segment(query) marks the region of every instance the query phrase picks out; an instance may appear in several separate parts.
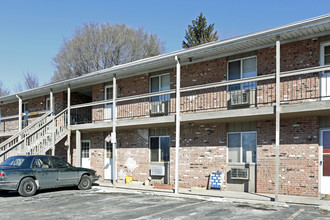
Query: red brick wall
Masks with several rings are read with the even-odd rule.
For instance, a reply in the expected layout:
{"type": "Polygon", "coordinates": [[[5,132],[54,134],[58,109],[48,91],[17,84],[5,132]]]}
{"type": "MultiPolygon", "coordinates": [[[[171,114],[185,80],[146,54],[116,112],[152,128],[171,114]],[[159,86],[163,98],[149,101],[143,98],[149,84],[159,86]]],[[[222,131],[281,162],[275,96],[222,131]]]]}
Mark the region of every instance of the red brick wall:
{"type": "MultiPolygon", "coordinates": [[[[213,171],[221,171],[224,175],[224,179],[226,180],[226,141],[227,137],[226,128],[226,124],[188,124],[181,127],[181,137],[179,163],[179,183],[180,187],[193,187],[191,186],[207,187],[209,175],[213,171]]],[[[171,131],[171,150],[170,155],[171,161],[170,165],[171,175],[170,182],[174,185],[175,177],[175,130],[174,127],[171,131]]],[[[226,181],[225,181],[224,185],[226,185],[226,181]]]]}
{"type": "MultiPolygon", "coordinates": [[[[205,84],[217,82],[220,82],[227,79],[227,65],[226,58],[220,58],[212,60],[183,66],[181,68],[181,88],[185,87],[205,84]]],[[[174,75],[176,70],[174,68],[174,75]]],[[[174,80],[176,79],[173,76],[174,80]]]]}
{"type": "Polygon", "coordinates": [[[136,95],[149,93],[149,78],[148,74],[144,74],[140,75],[117,80],[118,92],[118,97],[123,97],[136,95]]]}
{"type": "MultiPolygon", "coordinates": [[[[12,103],[1,105],[1,116],[4,117],[18,115],[18,102],[14,102],[16,103],[12,103]]],[[[1,120],[1,124],[0,131],[7,131],[14,130],[18,130],[18,119],[16,118],[17,119],[5,120],[1,120]]]]}
{"type": "Polygon", "coordinates": [[[149,144],[148,129],[137,129],[135,130],[120,130],[117,135],[118,145],[117,156],[118,154],[118,168],[117,166],[118,174],[118,180],[123,182],[126,176],[133,175],[133,180],[143,182],[148,179],[150,166],[149,160],[149,144]]]}
{"type": "MultiPolygon", "coordinates": [[[[307,117],[303,118],[285,119],[281,120],[280,141],[280,167],[279,194],[292,195],[318,196],[318,135],[319,124],[318,117],[307,117]],[[312,140],[308,140],[308,136],[312,136],[312,140]]],[[[257,193],[274,193],[275,181],[275,121],[259,121],[257,124],[258,145],[257,150],[257,193]]]]}
{"type": "MultiPolygon", "coordinates": [[[[93,85],[92,90],[92,101],[100,101],[104,100],[104,86],[105,86],[102,82],[102,84],[93,85]]],[[[104,119],[104,105],[98,105],[92,107],[92,120],[97,122],[104,119]]]]}

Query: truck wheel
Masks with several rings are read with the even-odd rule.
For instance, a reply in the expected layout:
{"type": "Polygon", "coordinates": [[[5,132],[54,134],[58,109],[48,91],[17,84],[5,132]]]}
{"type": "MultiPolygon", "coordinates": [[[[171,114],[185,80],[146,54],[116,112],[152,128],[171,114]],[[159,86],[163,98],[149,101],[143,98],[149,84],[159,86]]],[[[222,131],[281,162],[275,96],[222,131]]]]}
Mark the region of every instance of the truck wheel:
{"type": "Polygon", "coordinates": [[[30,177],[27,177],[22,180],[19,186],[18,191],[19,194],[24,197],[32,196],[36,193],[37,189],[37,186],[34,179],[30,177]]]}
{"type": "Polygon", "coordinates": [[[92,183],[91,179],[87,175],[83,175],[81,178],[80,183],[79,181],[78,188],[81,190],[86,190],[91,189],[92,183]]]}

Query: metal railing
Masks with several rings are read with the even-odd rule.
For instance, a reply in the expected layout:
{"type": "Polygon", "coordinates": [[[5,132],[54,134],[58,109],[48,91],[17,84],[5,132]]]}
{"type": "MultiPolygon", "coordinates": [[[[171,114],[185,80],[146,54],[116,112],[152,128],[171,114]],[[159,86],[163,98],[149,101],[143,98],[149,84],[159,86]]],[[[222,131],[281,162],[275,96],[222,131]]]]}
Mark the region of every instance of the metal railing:
{"type": "Polygon", "coordinates": [[[67,125],[67,109],[62,111],[62,112],[55,116],[52,115],[52,111],[48,111],[42,116],[26,127],[20,132],[17,133],[2,143],[0,145],[0,156],[3,161],[10,156],[13,156],[19,154],[44,154],[66,135],[67,125]]]}
{"type": "MultiPolygon", "coordinates": [[[[181,104],[180,109],[182,113],[189,113],[230,110],[232,109],[258,107],[271,106],[275,106],[276,97],[275,74],[268,74],[254,77],[187,87],[181,88],[181,104]]],[[[281,102],[283,104],[289,104],[314,101],[319,101],[330,96],[330,91],[321,92],[326,89],[330,90],[329,80],[322,80],[322,74],[326,71],[330,70],[330,65],[325,66],[316,67],[284,72],[280,73],[281,102]]],[[[126,97],[121,97],[117,99],[117,120],[174,115],[175,113],[175,90],[163,91],[165,92],[150,93],[126,97]]],[[[111,100],[100,101],[71,106],[72,124],[90,123],[94,122],[112,120],[113,105],[111,100]]]]}

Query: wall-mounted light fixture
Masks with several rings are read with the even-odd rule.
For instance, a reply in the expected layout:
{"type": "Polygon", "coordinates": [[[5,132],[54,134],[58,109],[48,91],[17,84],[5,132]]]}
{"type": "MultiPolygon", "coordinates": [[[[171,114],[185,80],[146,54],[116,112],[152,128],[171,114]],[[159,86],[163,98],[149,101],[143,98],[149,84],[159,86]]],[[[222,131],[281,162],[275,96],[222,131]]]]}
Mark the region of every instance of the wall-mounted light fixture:
{"type": "Polygon", "coordinates": [[[313,52],[314,51],[309,51],[309,58],[312,58],[313,52]]]}

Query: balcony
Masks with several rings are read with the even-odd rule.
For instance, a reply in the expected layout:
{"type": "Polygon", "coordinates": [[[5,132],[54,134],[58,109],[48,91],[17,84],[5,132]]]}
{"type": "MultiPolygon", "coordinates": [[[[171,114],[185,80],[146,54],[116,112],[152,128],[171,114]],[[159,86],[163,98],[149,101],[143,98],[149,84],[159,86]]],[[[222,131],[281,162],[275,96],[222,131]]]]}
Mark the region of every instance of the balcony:
{"type": "MultiPolygon", "coordinates": [[[[254,120],[264,118],[274,119],[274,110],[276,98],[275,74],[270,74],[244,79],[234,80],[181,88],[180,108],[181,114],[181,121],[205,121],[209,120],[226,121],[248,118],[250,120],[254,120]],[[232,89],[236,85],[240,85],[238,89],[232,89]]],[[[329,80],[323,80],[323,71],[330,69],[330,66],[324,66],[286,72],[281,72],[281,99],[281,114],[293,114],[297,116],[299,114],[326,114],[330,110],[329,106],[330,92],[323,92],[330,89],[330,85],[329,80]]],[[[117,126],[127,127],[132,126],[141,126],[143,125],[175,123],[176,101],[175,90],[163,91],[165,92],[150,93],[127,97],[121,97],[116,99],[117,111],[117,126]]],[[[85,129],[110,127],[113,119],[113,102],[108,100],[106,101],[92,102],[79,105],[71,106],[71,121],[73,125],[78,125],[89,124],[88,126],[80,126],[79,129],[85,129]]],[[[79,127],[73,126],[74,129],[79,127]]]]}

